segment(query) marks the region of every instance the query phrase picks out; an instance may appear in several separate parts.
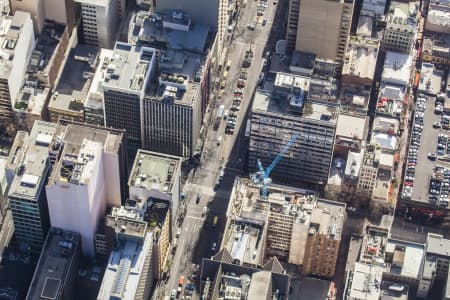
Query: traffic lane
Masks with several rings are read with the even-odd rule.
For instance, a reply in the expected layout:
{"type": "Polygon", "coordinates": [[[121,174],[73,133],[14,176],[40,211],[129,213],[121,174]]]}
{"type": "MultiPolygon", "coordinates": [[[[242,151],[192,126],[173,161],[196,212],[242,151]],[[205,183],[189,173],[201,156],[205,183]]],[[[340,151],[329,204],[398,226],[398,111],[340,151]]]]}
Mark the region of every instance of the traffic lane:
{"type": "Polygon", "coordinates": [[[231,170],[225,169],[225,175],[223,181],[220,186],[220,188],[212,198],[207,212],[205,216],[205,220],[199,234],[200,238],[193,254],[193,263],[200,264],[203,257],[209,257],[215,254],[210,248],[215,241],[217,245],[217,249],[219,249],[221,239],[221,235],[224,231],[226,220],[226,213],[235,177],[238,173],[231,170]],[[218,223],[214,226],[213,220],[216,215],[218,218],[218,223]]]}

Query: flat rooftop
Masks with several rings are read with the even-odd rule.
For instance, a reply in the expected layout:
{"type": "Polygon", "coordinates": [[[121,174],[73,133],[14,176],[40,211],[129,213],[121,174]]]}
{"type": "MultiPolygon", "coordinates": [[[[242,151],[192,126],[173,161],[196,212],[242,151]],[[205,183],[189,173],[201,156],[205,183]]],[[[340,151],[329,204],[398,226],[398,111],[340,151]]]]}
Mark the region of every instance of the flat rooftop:
{"type": "Polygon", "coordinates": [[[427,63],[423,62],[422,65],[418,90],[421,92],[431,95],[436,95],[440,93],[441,87],[441,83],[443,78],[444,72],[436,69],[432,63],[427,63]]]}
{"type": "Polygon", "coordinates": [[[383,280],[380,287],[381,291],[380,300],[407,300],[408,298],[409,286],[407,285],[396,283],[391,282],[383,280]]]}
{"type": "Polygon", "coordinates": [[[101,48],[100,50],[98,67],[96,69],[88,92],[87,99],[85,103],[85,107],[88,107],[92,109],[99,109],[103,110],[104,103],[103,94],[103,86],[105,71],[107,67],[108,63],[107,63],[113,56],[114,51],[110,49],[101,48]]]}
{"type": "Polygon", "coordinates": [[[256,266],[261,265],[263,261],[264,244],[262,243],[263,229],[255,226],[254,227],[249,224],[241,223],[234,223],[226,231],[228,239],[224,240],[221,248],[226,248],[229,252],[235,262],[238,261],[238,264],[247,263],[256,266]]]}
{"type": "MultiPolygon", "coordinates": [[[[0,21],[0,45],[2,45],[0,48],[0,77],[4,78],[8,78],[12,69],[13,65],[13,60],[17,44],[20,38],[20,35],[24,33],[23,29],[27,22],[31,22],[31,17],[28,12],[16,11],[13,16],[1,16],[0,21]]],[[[26,33],[31,37],[33,34],[32,28],[28,27],[29,31],[26,33]]],[[[27,44],[26,46],[32,46],[27,44]]]]}
{"type": "Polygon", "coordinates": [[[388,267],[387,271],[394,274],[412,278],[419,278],[421,271],[423,258],[425,254],[425,250],[423,245],[394,239],[388,239],[387,245],[385,249],[386,254],[392,255],[394,261],[390,261],[388,267]]]}
{"type": "Polygon", "coordinates": [[[362,78],[373,79],[378,55],[379,42],[375,39],[365,38],[358,36],[350,36],[346,51],[344,58],[344,63],[342,73],[343,75],[347,75],[356,76],[362,78]]]}
{"type": "Polygon", "coordinates": [[[57,47],[66,28],[65,24],[63,24],[47,20],[45,23],[34,50],[32,52],[29,64],[27,68],[27,74],[33,74],[40,73],[47,74],[49,71],[49,69],[53,62],[53,56],[57,47]]]}
{"type": "Polygon", "coordinates": [[[139,11],[134,13],[131,19],[128,39],[135,43],[139,41],[155,43],[153,45],[159,44],[166,49],[184,50],[196,53],[203,54],[205,50],[209,32],[209,26],[202,24],[191,24],[190,16],[181,12],[176,16],[181,16],[181,18],[173,18],[173,11],[165,13],[152,14],[146,11],[139,11]],[[169,26],[174,23],[176,26],[169,26]]]}
{"type": "MultiPolygon", "coordinates": [[[[97,299],[107,299],[114,298],[126,300],[134,300],[142,276],[144,276],[144,270],[146,258],[152,254],[153,233],[147,232],[143,241],[139,241],[134,239],[130,239],[122,240],[117,250],[111,252],[97,299]]],[[[149,282],[145,282],[145,284],[150,284],[149,282]]]]}
{"type": "Polygon", "coordinates": [[[364,140],[366,137],[367,128],[368,124],[368,116],[360,116],[343,114],[341,113],[338,117],[336,129],[336,136],[345,137],[358,140],[364,140]]]}
{"type": "Polygon", "coordinates": [[[49,179],[49,185],[58,181],[65,181],[80,184],[88,184],[92,176],[92,171],[100,161],[103,152],[117,154],[121,145],[123,136],[123,132],[116,130],[81,124],[65,124],[59,123],[56,130],[50,146],[52,150],[58,150],[63,148],[60,158],[56,163],[52,171],[51,177],[49,179]]]}
{"type": "MultiPolygon", "coordinates": [[[[283,115],[291,116],[292,117],[309,119],[322,122],[335,124],[337,120],[338,110],[338,106],[331,103],[324,103],[313,101],[307,101],[304,105],[301,116],[298,112],[292,112],[291,107],[290,100],[286,97],[279,99],[274,99],[272,92],[265,90],[257,90],[254,97],[252,111],[260,111],[283,115]]],[[[294,109],[299,110],[296,106],[294,109]]]]}
{"type": "Polygon", "coordinates": [[[429,233],[427,238],[426,249],[426,253],[428,254],[432,254],[442,256],[450,257],[450,240],[446,239],[441,235],[437,234],[429,233]]]}
{"type": "Polygon", "coordinates": [[[381,279],[382,279],[383,268],[381,266],[373,265],[369,265],[357,262],[355,265],[352,275],[351,284],[349,287],[348,295],[352,299],[379,300],[381,279]]]}
{"type": "Polygon", "coordinates": [[[116,233],[120,233],[124,235],[137,237],[142,239],[147,231],[147,222],[143,220],[143,217],[138,210],[124,206],[119,207],[113,207],[110,214],[107,215],[105,225],[114,229],[116,233]]]}
{"type": "Polygon", "coordinates": [[[114,47],[113,57],[108,62],[105,74],[104,85],[105,87],[131,91],[131,92],[144,93],[146,86],[147,79],[153,68],[156,55],[154,48],[142,47],[138,47],[128,44],[117,42],[114,47]]]}
{"type": "Polygon", "coordinates": [[[71,49],[58,84],[49,102],[49,108],[58,111],[70,111],[78,113],[83,113],[83,108],[92,79],[91,75],[95,70],[97,60],[98,50],[96,47],[85,45],[79,45],[75,48],[71,49]]]}
{"type": "Polygon", "coordinates": [[[73,275],[68,273],[76,270],[72,270],[76,264],[77,254],[80,250],[81,237],[78,233],[69,232],[53,228],[48,235],[42,251],[27,295],[27,299],[60,299],[67,280],[71,281],[75,279],[69,277],[73,275]]]}
{"type": "Polygon", "coordinates": [[[383,82],[389,83],[400,84],[406,86],[408,83],[410,78],[412,65],[413,61],[413,57],[408,54],[399,53],[390,51],[387,51],[386,54],[381,80],[383,82]]]}
{"type": "Polygon", "coordinates": [[[39,197],[39,193],[46,179],[47,173],[47,160],[49,151],[49,147],[56,130],[56,124],[42,121],[36,121],[29,135],[24,134],[18,135],[13,145],[9,161],[19,166],[19,170],[13,180],[10,188],[9,195],[13,195],[17,197],[28,198],[35,200],[39,197]]]}
{"type": "Polygon", "coordinates": [[[391,29],[399,28],[405,31],[407,30],[414,31],[416,26],[416,10],[415,5],[416,5],[415,1],[406,3],[402,2],[392,1],[389,8],[389,12],[386,19],[387,23],[386,27],[391,29]]]}
{"type": "Polygon", "coordinates": [[[173,192],[174,188],[174,184],[180,175],[181,170],[181,158],[179,157],[168,155],[160,153],[142,150],[140,149],[137,153],[130,175],[128,183],[130,187],[137,187],[144,188],[148,190],[156,190],[165,194],[169,194],[173,192]]]}

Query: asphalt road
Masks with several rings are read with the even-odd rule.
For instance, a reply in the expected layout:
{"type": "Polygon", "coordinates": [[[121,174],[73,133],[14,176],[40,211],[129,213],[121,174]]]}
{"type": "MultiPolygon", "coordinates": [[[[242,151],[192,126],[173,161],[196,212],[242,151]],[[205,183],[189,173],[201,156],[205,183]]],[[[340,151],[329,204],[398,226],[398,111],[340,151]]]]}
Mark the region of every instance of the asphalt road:
{"type": "MultiPolygon", "coordinates": [[[[267,24],[263,27],[259,22],[254,30],[247,29],[247,24],[255,21],[257,1],[248,1],[246,7],[242,9],[238,22],[234,30],[228,57],[232,62],[228,75],[226,86],[221,100],[217,102],[215,106],[224,105],[227,110],[233,103],[233,92],[236,86],[245,52],[253,42],[254,55],[251,66],[246,70],[249,75],[247,80],[235,130],[233,135],[225,134],[226,121],[222,121],[218,129],[213,130],[213,121],[209,126],[199,167],[193,171],[183,189],[185,194],[186,214],[180,228],[181,234],[176,242],[177,248],[171,262],[170,276],[166,283],[161,285],[158,295],[170,295],[171,290],[176,289],[181,275],[187,279],[195,272],[203,257],[210,257],[216,252],[211,249],[214,242],[220,250],[221,235],[226,222],[225,215],[235,175],[241,175],[244,168],[248,143],[244,136],[247,115],[262,66],[262,56],[266,48],[276,10],[272,2],[268,2],[264,17],[260,17],[260,22],[267,17],[267,24]],[[222,169],[225,173],[224,178],[221,182],[219,187],[215,192],[214,188],[222,169]],[[215,227],[212,223],[214,216],[218,216],[218,222],[215,227]],[[217,140],[218,136],[223,136],[223,141],[218,145],[217,140]],[[195,202],[198,196],[199,203],[195,202]],[[203,213],[206,207],[207,213],[203,213]]],[[[191,299],[199,299],[199,292],[195,291],[191,299]]],[[[198,287],[198,282],[193,281],[198,287]]]]}

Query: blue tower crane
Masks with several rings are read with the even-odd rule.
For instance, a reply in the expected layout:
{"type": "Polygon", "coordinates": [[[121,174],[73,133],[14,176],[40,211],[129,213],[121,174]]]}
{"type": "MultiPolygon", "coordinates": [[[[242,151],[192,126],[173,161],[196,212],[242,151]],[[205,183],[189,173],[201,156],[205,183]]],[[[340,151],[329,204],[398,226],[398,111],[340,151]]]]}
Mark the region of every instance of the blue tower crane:
{"type": "Polygon", "coordinates": [[[264,171],[264,169],[260,160],[261,159],[257,159],[258,172],[252,176],[253,182],[262,184],[261,193],[262,197],[265,198],[267,197],[267,185],[271,182],[270,175],[272,171],[275,167],[280,161],[289,149],[297,140],[299,136],[299,132],[295,132],[287,143],[278,154],[269,166],[264,171]]]}

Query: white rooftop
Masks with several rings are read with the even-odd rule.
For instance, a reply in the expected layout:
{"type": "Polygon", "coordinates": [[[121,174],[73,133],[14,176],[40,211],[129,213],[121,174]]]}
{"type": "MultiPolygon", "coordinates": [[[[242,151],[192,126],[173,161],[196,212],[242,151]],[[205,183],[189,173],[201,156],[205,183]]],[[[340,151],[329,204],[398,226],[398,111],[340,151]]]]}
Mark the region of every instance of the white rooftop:
{"type": "Polygon", "coordinates": [[[380,288],[383,269],[381,266],[373,265],[369,265],[358,262],[355,265],[353,273],[353,278],[351,283],[349,295],[350,299],[367,300],[378,300],[380,293],[380,288]]]}
{"type": "Polygon", "coordinates": [[[336,136],[347,137],[349,138],[361,140],[366,138],[365,135],[367,123],[367,116],[356,116],[343,114],[339,114],[338,118],[336,130],[336,136]]]}
{"type": "Polygon", "coordinates": [[[377,40],[369,38],[365,38],[357,36],[351,36],[348,42],[345,55],[345,60],[342,73],[344,75],[351,75],[363,78],[373,79],[374,75],[378,52],[379,44],[377,40]]]}
{"type": "Polygon", "coordinates": [[[425,252],[423,246],[418,244],[409,243],[401,241],[389,239],[386,248],[386,252],[393,253],[397,245],[405,248],[404,256],[403,265],[400,272],[400,275],[413,278],[418,278],[420,274],[422,265],[422,260],[425,252]]]}
{"type": "Polygon", "coordinates": [[[381,79],[382,82],[386,82],[403,85],[407,85],[410,78],[412,65],[413,61],[413,57],[407,54],[400,53],[389,51],[387,51],[381,79]]]}
{"type": "Polygon", "coordinates": [[[448,256],[450,257],[450,240],[444,238],[442,235],[429,233],[428,235],[426,249],[427,253],[433,254],[437,255],[448,256]]]}
{"type": "Polygon", "coordinates": [[[152,255],[152,233],[149,231],[146,235],[143,243],[133,240],[126,240],[119,250],[112,251],[104,275],[97,299],[106,300],[112,299],[133,300],[136,298],[136,293],[142,276],[146,276],[149,274],[143,273],[146,259],[149,255],[152,255]]]}
{"type": "Polygon", "coordinates": [[[349,151],[348,153],[345,171],[345,175],[348,176],[355,176],[355,177],[359,176],[359,174],[363,157],[363,152],[355,152],[349,151]]]}
{"type": "Polygon", "coordinates": [[[435,69],[434,65],[431,63],[422,63],[422,67],[420,75],[419,91],[429,94],[433,95],[437,95],[440,91],[442,78],[443,76],[443,72],[439,70],[435,69]]]}
{"type": "Polygon", "coordinates": [[[390,151],[396,150],[397,144],[397,137],[395,136],[383,133],[375,133],[372,135],[371,142],[373,144],[378,145],[383,149],[388,150],[392,150],[390,151]]]}

